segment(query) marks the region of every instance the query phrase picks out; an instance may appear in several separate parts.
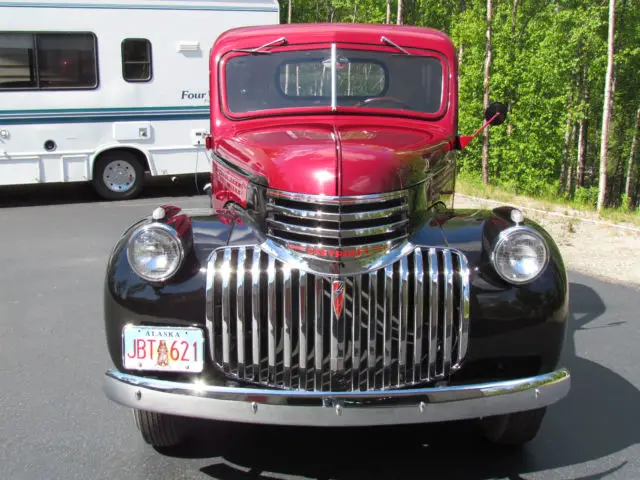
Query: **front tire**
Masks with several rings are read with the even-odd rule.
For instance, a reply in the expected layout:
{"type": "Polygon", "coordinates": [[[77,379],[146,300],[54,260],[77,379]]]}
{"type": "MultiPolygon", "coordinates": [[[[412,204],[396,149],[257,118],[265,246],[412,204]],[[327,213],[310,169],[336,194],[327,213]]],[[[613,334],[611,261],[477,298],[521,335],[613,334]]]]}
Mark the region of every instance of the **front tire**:
{"type": "Polygon", "coordinates": [[[497,445],[508,446],[521,446],[531,441],[537,436],[546,412],[546,407],[543,408],[484,418],[480,420],[480,424],[484,437],[490,442],[497,445]]]}
{"type": "Polygon", "coordinates": [[[186,421],[187,420],[180,417],[166,414],[134,409],[133,412],[135,420],[136,426],[140,432],[143,439],[146,443],[155,447],[169,447],[176,446],[183,443],[187,439],[189,432],[186,421]]]}
{"type": "Polygon", "coordinates": [[[139,194],[143,186],[144,174],[144,168],[138,157],[133,152],[122,150],[113,150],[101,154],[95,162],[92,182],[95,189],[102,198],[109,200],[122,200],[134,198],[139,194]]]}

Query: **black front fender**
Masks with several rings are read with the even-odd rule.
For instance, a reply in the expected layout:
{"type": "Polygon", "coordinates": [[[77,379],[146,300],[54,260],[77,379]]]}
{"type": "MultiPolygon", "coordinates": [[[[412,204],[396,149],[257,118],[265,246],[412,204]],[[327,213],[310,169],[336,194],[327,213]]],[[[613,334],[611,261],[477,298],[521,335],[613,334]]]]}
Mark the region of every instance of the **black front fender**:
{"type": "Polygon", "coordinates": [[[491,253],[496,240],[502,231],[514,225],[510,218],[511,207],[503,207],[492,210],[455,210],[436,215],[415,237],[416,243],[427,246],[434,227],[441,227],[447,247],[461,251],[468,259],[470,270],[470,311],[469,348],[463,367],[452,377],[453,381],[463,382],[471,378],[503,379],[550,372],[557,366],[563,347],[567,328],[569,296],[568,277],[560,251],[549,233],[532,220],[525,219],[524,224],[540,233],[547,242],[549,249],[549,261],[541,275],[532,282],[522,285],[513,285],[502,279],[496,272],[491,262],[491,253]]]}
{"type": "Polygon", "coordinates": [[[166,282],[155,284],[139,277],[132,269],[127,257],[127,242],[133,230],[144,223],[149,222],[151,218],[145,218],[131,226],[120,238],[111,254],[107,265],[104,288],[104,317],[108,350],[113,363],[119,370],[124,371],[122,359],[122,330],[125,325],[151,325],[204,326],[206,317],[206,267],[209,256],[214,249],[227,245],[238,218],[234,212],[227,210],[213,212],[209,210],[198,210],[182,211],[174,207],[165,207],[167,215],[164,221],[175,228],[186,239],[185,257],[178,273],[166,282]]]}

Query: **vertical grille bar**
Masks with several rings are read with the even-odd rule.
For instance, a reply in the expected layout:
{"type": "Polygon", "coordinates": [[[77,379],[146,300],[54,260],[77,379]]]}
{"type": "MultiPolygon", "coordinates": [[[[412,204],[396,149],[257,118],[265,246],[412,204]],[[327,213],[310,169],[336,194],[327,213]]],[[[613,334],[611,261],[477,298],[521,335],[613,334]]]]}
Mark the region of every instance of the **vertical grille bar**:
{"type": "Polygon", "coordinates": [[[273,256],[269,256],[268,269],[267,268],[268,277],[268,290],[267,307],[268,335],[268,381],[275,383],[276,379],[276,330],[277,326],[276,307],[276,272],[275,259],[273,256]]]}
{"type": "Polygon", "coordinates": [[[283,268],[283,287],[282,291],[283,299],[283,307],[284,329],[284,354],[283,365],[284,369],[283,382],[285,387],[291,387],[291,374],[292,352],[292,317],[293,313],[292,298],[292,291],[291,270],[287,264],[283,268]]]}
{"type": "Polygon", "coordinates": [[[222,344],[223,354],[223,365],[224,371],[228,373],[230,370],[230,324],[231,320],[230,315],[230,285],[231,267],[230,263],[231,259],[231,250],[225,250],[223,258],[223,265],[221,274],[222,278],[222,322],[223,340],[222,344]]]}
{"type": "Polygon", "coordinates": [[[439,298],[438,263],[437,254],[435,248],[429,248],[429,275],[430,279],[429,288],[429,319],[428,323],[429,333],[428,372],[427,378],[430,380],[436,377],[436,370],[438,323],[439,298]]]}
{"type": "Polygon", "coordinates": [[[306,368],[307,354],[307,347],[308,337],[307,330],[308,326],[307,317],[307,279],[306,272],[302,271],[299,274],[299,347],[299,388],[302,390],[306,390],[307,386],[306,368]]]}
{"type": "Polygon", "coordinates": [[[468,348],[469,326],[470,284],[469,276],[470,274],[468,263],[463,255],[457,254],[460,267],[458,273],[461,278],[461,285],[459,303],[460,314],[459,325],[458,353],[456,365],[458,367],[465,356],[468,348]]]}
{"type": "Polygon", "coordinates": [[[361,309],[362,293],[361,276],[355,276],[353,283],[352,318],[352,390],[359,390],[360,378],[361,334],[361,309]]]}
{"type": "Polygon", "coordinates": [[[407,256],[403,256],[400,261],[400,269],[399,274],[400,278],[398,304],[399,327],[398,332],[398,386],[405,384],[406,378],[407,350],[408,309],[409,308],[408,297],[409,286],[408,279],[408,261],[407,256]]]}
{"type": "Polygon", "coordinates": [[[388,265],[385,270],[383,293],[385,298],[384,303],[384,314],[383,319],[384,323],[383,332],[384,339],[383,352],[383,385],[385,386],[389,385],[391,381],[392,341],[393,289],[393,265],[388,265]]]}
{"type": "Polygon", "coordinates": [[[444,330],[443,353],[443,360],[442,369],[439,373],[443,375],[449,371],[451,365],[452,353],[453,312],[454,305],[453,300],[454,289],[453,282],[453,271],[452,256],[450,250],[445,250],[444,253],[444,301],[444,330]]]}
{"type": "Polygon", "coordinates": [[[422,253],[420,249],[416,249],[414,257],[414,316],[413,369],[413,382],[416,383],[422,378],[422,370],[421,372],[422,361],[423,327],[424,284],[424,270],[422,253]]]}
{"type": "Polygon", "coordinates": [[[215,338],[213,335],[215,331],[215,296],[218,284],[216,280],[216,272],[215,265],[218,258],[218,253],[214,252],[211,256],[207,270],[206,281],[206,326],[211,335],[209,343],[209,350],[211,358],[214,359],[217,357],[217,352],[215,348],[215,338]]]}
{"type": "Polygon", "coordinates": [[[260,323],[261,315],[260,301],[262,292],[260,278],[261,273],[260,268],[261,251],[258,249],[253,250],[253,259],[251,268],[252,296],[252,351],[253,373],[253,380],[258,382],[262,380],[261,371],[261,327],[260,323]]]}
{"type": "Polygon", "coordinates": [[[322,390],[323,358],[324,354],[323,349],[323,317],[324,313],[323,304],[323,281],[321,277],[316,277],[314,293],[315,297],[314,307],[315,321],[316,322],[314,336],[315,341],[314,350],[315,369],[314,372],[314,385],[316,390],[322,390]]]}
{"type": "Polygon", "coordinates": [[[441,379],[460,367],[468,351],[470,310],[470,268],[463,253],[442,248],[415,248],[414,251],[377,271],[341,278],[344,282],[344,302],[341,315],[335,315],[331,292],[334,279],[298,270],[256,247],[224,247],[213,252],[209,259],[206,288],[206,326],[210,334],[210,351],[216,366],[228,376],[272,387],[319,391],[350,391],[385,389],[441,379]]]}
{"type": "Polygon", "coordinates": [[[238,266],[236,276],[237,280],[236,293],[236,305],[237,345],[238,367],[238,375],[245,377],[245,355],[244,306],[245,301],[244,290],[244,279],[245,275],[244,268],[245,262],[246,248],[242,247],[238,253],[238,266]]]}
{"type": "Polygon", "coordinates": [[[376,352],[377,330],[377,273],[370,273],[368,276],[369,283],[368,308],[368,338],[367,361],[368,374],[367,377],[367,389],[371,390],[375,388],[375,378],[377,369],[376,352]]]}

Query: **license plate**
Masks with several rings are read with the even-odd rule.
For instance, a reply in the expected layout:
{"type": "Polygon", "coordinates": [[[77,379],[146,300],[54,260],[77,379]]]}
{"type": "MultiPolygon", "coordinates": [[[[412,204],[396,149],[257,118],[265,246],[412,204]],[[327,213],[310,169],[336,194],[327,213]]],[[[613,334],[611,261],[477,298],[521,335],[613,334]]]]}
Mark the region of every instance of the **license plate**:
{"type": "Polygon", "coordinates": [[[204,364],[204,336],[201,329],[193,328],[134,326],[126,326],[123,330],[123,359],[125,369],[186,372],[202,372],[204,364]]]}

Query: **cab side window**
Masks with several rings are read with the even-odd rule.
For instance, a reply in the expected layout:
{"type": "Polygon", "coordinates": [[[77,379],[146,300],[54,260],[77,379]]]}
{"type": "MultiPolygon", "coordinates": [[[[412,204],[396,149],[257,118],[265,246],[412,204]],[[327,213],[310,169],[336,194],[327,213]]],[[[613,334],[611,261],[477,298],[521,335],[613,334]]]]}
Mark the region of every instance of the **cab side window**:
{"type": "Polygon", "coordinates": [[[153,74],[152,69],[152,50],[150,41],[146,39],[136,38],[129,38],[122,41],[121,47],[122,57],[122,71],[123,79],[128,82],[149,82],[152,78],[153,74]]]}

